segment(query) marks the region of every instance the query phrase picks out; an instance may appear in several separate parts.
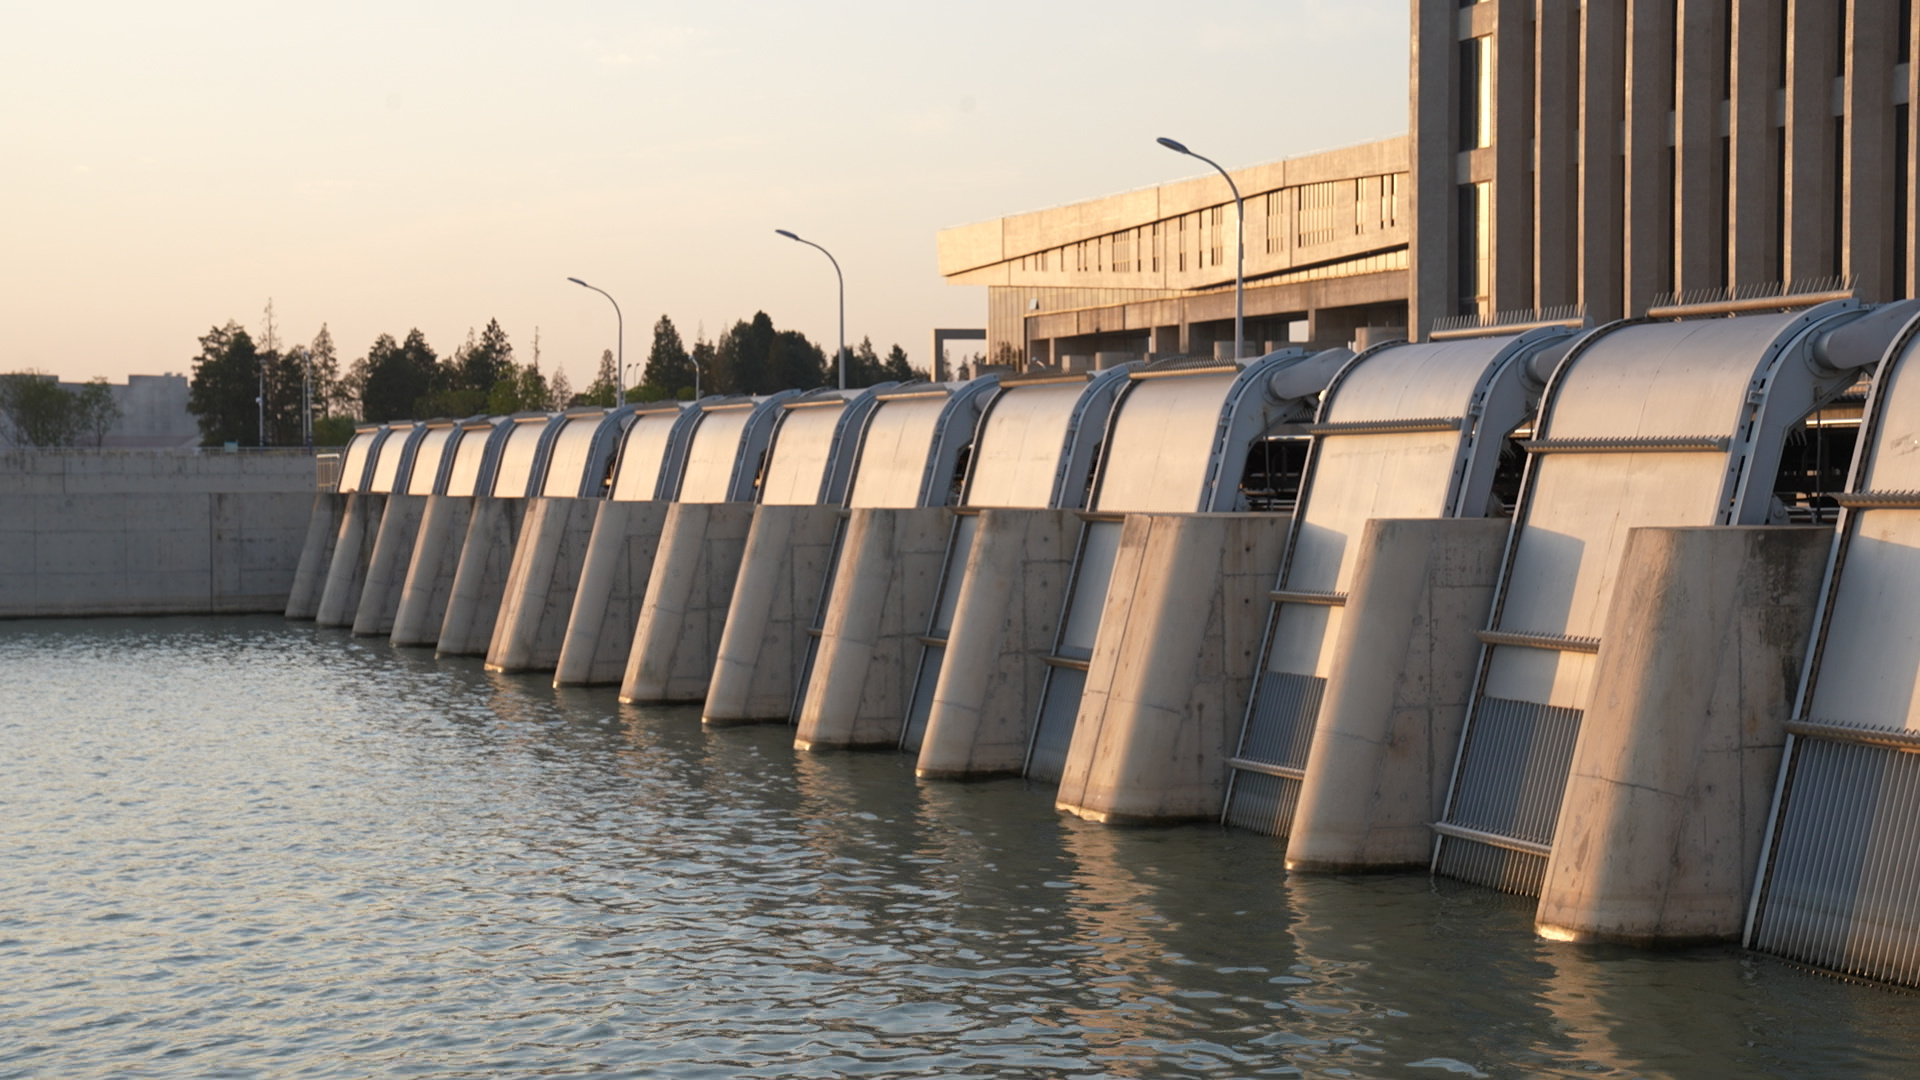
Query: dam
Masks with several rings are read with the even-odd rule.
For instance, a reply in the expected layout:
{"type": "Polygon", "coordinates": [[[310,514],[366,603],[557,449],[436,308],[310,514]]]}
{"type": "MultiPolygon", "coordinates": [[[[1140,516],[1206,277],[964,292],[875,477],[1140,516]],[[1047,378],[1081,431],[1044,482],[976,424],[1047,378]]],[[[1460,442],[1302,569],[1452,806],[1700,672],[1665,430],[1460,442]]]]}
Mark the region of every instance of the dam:
{"type": "Polygon", "coordinates": [[[1900,885],[1920,862],[1905,766],[1915,760],[1901,529],[1920,483],[1898,472],[1915,422],[1920,304],[1783,297],[1768,310],[1693,304],[1599,327],[1579,318],[1475,326],[1348,349],[1285,348],[1241,363],[1184,360],[606,410],[378,425],[355,434],[336,490],[320,493],[290,618],[315,617],[400,643],[408,598],[446,594],[438,650],[492,636],[489,668],[553,672],[555,686],[619,684],[622,701],[697,704],[706,729],[784,724],[798,753],[861,749],[899,754],[924,785],[1022,776],[1068,814],[1110,826],[1213,821],[1264,839],[1294,874],[1380,870],[1426,873],[1527,898],[1542,937],[1646,945],[1725,941],[1870,979],[1920,984],[1920,912],[1900,885]],[[1851,424],[1864,415],[1846,492],[1816,491],[1786,463],[1810,425],[1851,424]]]}

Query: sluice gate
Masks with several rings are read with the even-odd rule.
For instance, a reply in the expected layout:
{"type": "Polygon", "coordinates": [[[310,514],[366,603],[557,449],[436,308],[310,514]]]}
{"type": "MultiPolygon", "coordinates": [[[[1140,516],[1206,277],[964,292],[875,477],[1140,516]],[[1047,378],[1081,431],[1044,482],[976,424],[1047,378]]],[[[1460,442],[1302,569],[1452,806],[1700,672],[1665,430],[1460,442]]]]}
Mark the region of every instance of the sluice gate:
{"type": "MultiPolygon", "coordinates": [[[[1268,439],[1305,433],[1297,427],[1312,416],[1311,401],[1352,354],[1342,349],[1310,354],[1298,348],[1276,352],[1241,365],[1183,361],[1166,362],[1132,371],[1116,397],[1104,447],[1080,526],[1071,570],[1038,707],[1031,720],[1022,774],[1044,781],[1059,782],[1065,773],[1122,539],[1126,514],[1198,514],[1244,512],[1250,507],[1240,484],[1251,451],[1268,439]]],[[[1198,582],[1183,582],[1175,587],[1192,590],[1198,582]]]]}
{"type": "Polygon", "coordinates": [[[1785,735],[1785,755],[1745,931],[1747,943],[1759,950],[1847,974],[1920,985],[1920,755],[1920,505],[1920,359],[1920,318],[1901,328],[1869,397],[1852,472],[1843,493],[1836,540],[1826,569],[1814,637],[1785,735]]]}
{"type": "Polygon", "coordinates": [[[906,384],[880,393],[862,431],[846,495],[846,510],[833,543],[792,701],[796,749],[895,748],[922,636],[931,615],[951,528],[951,506],[958,498],[982,407],[999,380],[990,375],[962,383],[906,384]]]}
{"type": "Polygon", "coordinates": [[[703,723],[716,726],[785,721],[790,718],[798,675],[813,647],[808,630],[817,615],[863,430],[880,394],[898,385],[889,381],[860,391],[820,390],[783,402],[724,622],[703,709],[703,723]]]}
{"type": "Polygon", "coordinates": [[[665,517],[621,683],[620,698],[623,702],[701,701],[706,693],[752,516],[754,493],[783,403],[799,395],[791,389],[772,396],[711,398],[691,406],[697,414],[684,465],[665,517]]]}
{"type": "Polygon", "coordinates": [[[427,501],[436,491],[441,490],[454,463],[461,430],[461,421],[439,419],[424,422],[418,441],[389,494],[365,574],[365,580],[352,625],[355,636],[385,636],[392,632],[427,501]]]}
{"type": "Polygon", "coordinates": [[[1058,809],[1107,824],[1214,819],[1283,837],[1291,870],[1412,867],[1536,897],[1537,932],[1554,939],[1645,944],[1724,940],[1864,977],[1920,984],[1920,878],[1919,762],[1906,528],[1920,521],[1919,403],[1904,366],[1920,345],[1920,301],[1877,307],[1831,300],[1800,309],[1503,330],[1497,326],[1353,352],[1288,350],[1240,365],[1184,362],[1065,374],[371,426],[357,432],[337,491],[322,493],[303,565],[309,606],[361,579],[355,628],[377,635],[390,606],[394,641],[488,638],[490,667],[518,668],[503,649],[556,650],[554,683],[624,681],[624,700],[704,700],[707,725],[789,720],[797,749],[902,748],[925,779],[1022,774],[1053,785],[1058,809]],[[1850,389],[1879,362],[1836,533],[1824,524],[1826,426],[1852,423],[1850,389]]]}
{"type": "Polygon", "coordinates": [[[622,435],[605,497],[592,505],[593,519],[555,667],[554,685],[618,685],[632,647],[633,633],[646,592],[672,493],[678,489],[692,433],[704,413],[685,402],[661,402],[637,407],[622,435]]]}
{"type": "Polygon", "coordinates": [[[1342,369],[1322,395],[1278,578],[1274,584],[1259,671],[1235,750],[1225,815],[1227,823],[1278,836],[1289,835],[1300,791],[1349,596],[1363,529],[1370,519],[1478,518],[1501,512],[1493,485],[1508,435],[1529,417],[1550,374],[1573,340],[1573,329],[1553,326],[1519,334],[1417,344],[1394,343],[1367,350],[1342,369]]]}
{"type": "Polygon", "coordinates": [[[1046,663],[1068,578],[1079,522],[1073,513],[1084,507],[1114,401],[1135,364],[1094,373],[1003,378],[984,409],[949,537],[931,617],[924,633],[899,738],[900,748],[915,755],[918,776],[949,778],[1018,773],[1029,741],[1026,734],[1045,680],[1046,663]]]}
{"type": "Polygon", "coordinates": [[[426,496],[390,631],[393,645],[431,648],[437,645],[478,493],[491,487],[493,474],[511,427],[503,418],[474,418],[456,425],[451,459],[442,478],[436,478],[434,490],[426,496]]]}
{"type": "Polygon", "coordinates": [[[488,487],[476,493],[435,647],[439,655],[484,656],[490,644],[528,501],[537,495],[547,456],[564,423],[563,414],[530,411],[505,418],[503,438],[488,487]]]}
{"type": "MultiPolygon", "coordinates": [[[[1591,331],[1569,351],[1545,392],[1527,450],[1528,459],[1491,613],[1480,636],[1481,659],[1442,818],[1435,823],[1434,872],[1526,896],[1541,895],[1582,724],[1596,693],[1595,674],[1629,536],[1635,528],[1760,525],[1774,515],[1773,482],[1788,429],[1850,385],[1881,351],[1835,333],[1866,314],[1856,301],[1837,301],[1782,313],[1668,321],[1628,320],[1591,331]]],[[[1868,326],[1881,331],[1885,311],[1868,326]]]]}
{"type": "Polygon", "coordinates": [[[538,496],[530,496],[485,662],[489,671],[551,671],[558,663],[599,504],[608,491],[614,461],[624,430],[633,420],[633,406],[617,408],[589,407],[568,410],[537,480],[538,496]]]}

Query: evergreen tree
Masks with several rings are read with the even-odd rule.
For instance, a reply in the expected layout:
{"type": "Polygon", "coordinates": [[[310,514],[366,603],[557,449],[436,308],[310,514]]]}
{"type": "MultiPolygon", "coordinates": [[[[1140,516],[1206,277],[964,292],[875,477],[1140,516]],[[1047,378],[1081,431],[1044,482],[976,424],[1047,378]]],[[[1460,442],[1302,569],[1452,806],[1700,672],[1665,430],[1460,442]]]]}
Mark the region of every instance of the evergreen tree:
{"type": "Polygon", "coordinates": [[[371,423],[416,417],[421,407],[432,405],[428,399],[434,388],[437,358],[419,330],[411,329],[403,342],[396,343],[390,335],[381,334],[365,359],[365,383],[362,393],[363,418],[371,423]]]}
{"type": "Polygon", "coordinates": [[[826,356],[819,346],[811,342],[800,331],[777,331],[771,344],[767,365],[766,385],[770,392],[788,388],[810,389],[826,385],[826,356]]]}
{"type": "Polygon", "coordinates": [[[847,367],[847,387],[852,388],[862,388],[875,385],[889,378],[869,338],[864,336],[859,345],[851,350],[847,367]]]}
{"type": "Polygon", "coordinates": [[[313,384],[312,396],[313,406],[317,414],[322,417],[351,416],[356,412],[356,403],[350,395],[339,370],[337,350],[327,325],[324,324],[309,346],[313,384]]]}
{"type": "Polygon", "coordinates": [[[690,376],[698,375],[698,381],[688,383],[676,389],[674,396],[682,401],[716,393],[711,376],[716,362],[716,350],[714,344],[699,339],[689,355],[688,372],[690,376]]]}
{"type": "Polygon", "coordinates": [[[927,379],[927,374],[923,371],[911,367],[908,356],[898,343],[894,343],[883,362],[884,375],[886,379],[901,382],[927,379]]]}
{"type": "MultiPolygon", "coordinates": [[[[695,381],[693,366],[682,340],[670,318],[663,314],[654,326],[652,344],[646,361],[640,388],[653,395],[647,400],[658,400],[677,397],[682,387],[691,388],[695,381]]],[[[636,393],[629,397],[643,397],[636,393]]]]}
{"type": "Polygon", "coordinates": [[[193,376],[190,383],[189,410],[196,415],[203,437],[203,445],[218,446],[230,441],[249,446],[258,445],[258,417],[256,399],[258,395],[259,353],[249,333],[237,323],[230,320],[224,327],[215,327],[199,339],[201,352],[193,361],[193,376]]]}
{"type": "Polygon", "coordinates": [[[497,319],[491,319],[476,341],[470,334],[468,343],[457,355],[458,373],[453,388],[489,393],[494,384],[509,374],[515,365],[512,346],[497,319]]]}
{"type": "Polygon", "coordinates": [[[615,404],[618,392],[616,384],[616,363],[613,350],[604,350],[594,380],[579,397],[579,403],[609,407],[615,404]]]}
{"type": "Polygon", "coordinates": [[[575,396],[568,376],[563,368],[556,368],[549,385],[548,408],[552,410],[563,410],[573,405],[575,396]]]}

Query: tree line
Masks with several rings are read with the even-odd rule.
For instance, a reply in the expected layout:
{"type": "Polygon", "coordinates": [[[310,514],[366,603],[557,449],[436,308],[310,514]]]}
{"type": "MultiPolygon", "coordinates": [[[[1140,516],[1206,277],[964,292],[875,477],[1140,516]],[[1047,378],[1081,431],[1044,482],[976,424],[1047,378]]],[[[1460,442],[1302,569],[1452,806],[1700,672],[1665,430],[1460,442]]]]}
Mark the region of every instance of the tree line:
{"type": "Polygon", "coordinates": [[[0,375],[0,431],[12,445],[24,447],[101,446],[107,433],[123,414],[105,378],[96,378],[71,391],[60,385],[57,377],[34,369],[0,375]]]}
{"type": "MultiPolygon", "coordinates": [[[[261,340],[235,321],[209,329],[194,360],[189,407],[198,419],[205,445],[301,446],[303,408],[311,408],[315,445],[343,445],[357,422],[561,409],[573,405],[613,405],[618,395],[613,351],[603,351],[593,383],[575,394],[563,370],[548,377],[541,370],[537,327],[530,362],[517,363],[513,346],[495,318],[446,356],[439,355],[416,327],[398,340],[383,332],[362,356],[342,370],[333,337],[325,324],[308,346],[281,347],[269,302],[261,340]]],[[[837,385],[838,375],[823,348],[798,331],[777,329],[763,311],[738,321],[710,343],[701,334],[689,350],[669,316],[658,319],[639,384],[627,388],[627,401],[689,400],[699,394],[762,394],[837,385]]],[[[883,358],[867,338],[848,350],[848,386],[859,387],[926,377],[896,343],[883,358]]]]}

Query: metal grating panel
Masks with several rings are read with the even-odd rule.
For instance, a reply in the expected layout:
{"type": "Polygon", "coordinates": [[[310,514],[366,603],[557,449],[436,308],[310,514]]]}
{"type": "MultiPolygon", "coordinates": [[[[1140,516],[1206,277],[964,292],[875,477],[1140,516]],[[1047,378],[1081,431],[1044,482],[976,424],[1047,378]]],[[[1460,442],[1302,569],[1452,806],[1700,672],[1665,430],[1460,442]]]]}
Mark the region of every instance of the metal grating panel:
{"type": "Polygon", "coordinates": [[[1299,781],[1258,773],[1242,771],[1235,777],[1230,801],[1226,814],[1226,824],[1271,836],[1283,836],[1289,833],[1302,785],[1299,781]]]}
{"type": "MultiPolygon", "coordinates": [[[[1540,845],[1551,845],[1583,711],[1494,697],[1483,698],[1469,730],[1450,803],[1448,823],[1540,845]]],[[[1538,855],[1495,848],[1450,837],[1443,842],[1439,873],[1500,889],[1537,895],[1545,860],[1538,855]],[[1535,870],[1527,860],[1541,864],[1535,870]]]]}
{"type": "Polygon", "coordinates": [[[1305,768],[1325,684],[1324,678],[1285,672],[1268,672],[1263,674],[1256,691],[1252,713],[1239,748],[1238,757],[1294,768],[1305,768]]]}
{"type": "Polygon", "coordinates": [[[902,750],[917,751],[921,747],[930,715],[932,700],[944,658],[945,646],[928,644],[924,646],[901,742],[902,750]]]}
{"type": "Polygon", "coordinates": [[[1542,892],[1548,859],[1540,855],[1510,850],[1448,836],[1441,841],[1442,845],[1436,868],[1438,873],[1444,876],[1518,895],[1536,897],[1542,892]]]}
{"type": "Polygon", "coordinates": [[[1856,976],[1910,984],[1920,983],[1920,755],[1882,747],[1805,738],[1797,740],[1790,782],[1777,828],[1772,861],[1753,938],[1755,949],[1856,976]]]}
{"type": "MultiPolygon", "coordinates": [[[[1255,693],[1251,715],[1242,736],[1237,757],[1292,768],[1305,768],[1325,684],[1325,679],[1291,672],[1264,672],[1255,693]]],[[[1242,770],[1235,776],[1225,817],[1226,823],[1274,836],[1288,836],[1301,787],[1300,781],[1242,770]]]]}
{"type": "Polygon", "coordinates": [[[1073,735],[1079,707],[1088,673],[1073,668],[1055,667],[1050,670],[1025,773],[1030,778],[1055,783],[1060,782],[1073,735]]]}

